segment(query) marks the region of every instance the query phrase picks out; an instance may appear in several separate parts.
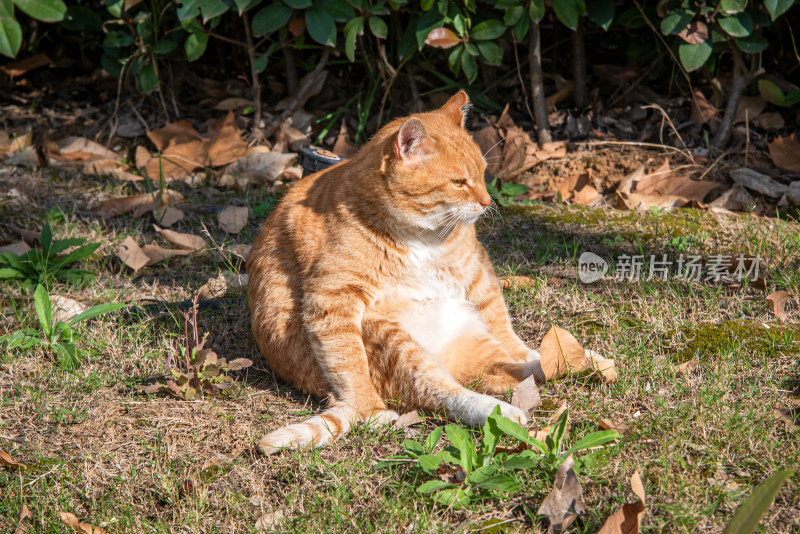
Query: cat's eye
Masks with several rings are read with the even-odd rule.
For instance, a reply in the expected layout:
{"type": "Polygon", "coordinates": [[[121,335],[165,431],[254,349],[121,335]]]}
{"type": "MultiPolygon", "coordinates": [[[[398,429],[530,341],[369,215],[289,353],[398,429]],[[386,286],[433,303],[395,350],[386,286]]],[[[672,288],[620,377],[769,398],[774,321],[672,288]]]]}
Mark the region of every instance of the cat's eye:
{"type": "Polygon", "coordinates": [[[452,179],[451,182],[457,187],[462,187],[466,186],[468,180],[464,179],[452,179]]]}

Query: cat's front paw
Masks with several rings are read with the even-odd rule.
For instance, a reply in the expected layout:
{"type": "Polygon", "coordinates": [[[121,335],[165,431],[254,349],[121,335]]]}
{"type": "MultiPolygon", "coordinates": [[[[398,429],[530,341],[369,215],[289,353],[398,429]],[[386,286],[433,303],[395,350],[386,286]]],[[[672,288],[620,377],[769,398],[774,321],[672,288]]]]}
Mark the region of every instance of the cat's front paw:
{"type": "Polygon", "coordinates": [[[501,415],[523,426],[525,426],[528,422],[526,414],[520,409],[505,402],[499,400],[492,397],[487,396],[481,407],[481,414],[480,421],[474,426],[482,426],[495,408],[495,407],[499,406],[501,415]]]}

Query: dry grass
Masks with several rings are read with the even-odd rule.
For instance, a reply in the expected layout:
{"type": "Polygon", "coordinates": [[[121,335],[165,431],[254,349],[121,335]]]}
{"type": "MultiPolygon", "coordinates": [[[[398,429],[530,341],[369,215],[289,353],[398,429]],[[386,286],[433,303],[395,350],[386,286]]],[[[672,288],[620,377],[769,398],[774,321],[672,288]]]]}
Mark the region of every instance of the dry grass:
{"type": "MultiPolygon", "coordinates": [[[[548,385],[543,389],[544,406],[531,425],[541,425],[564,399],[572,408],[573,437],[596,429],[600,417],[632,425],[632,432],[617,447],[587,455],[581,475],[589,512],[573,529],[591,533],[631,494],[626,482],[635,468],[642,469],[649,499],[644,529],[662,532],[720,532],[732,513],[758,483],[775,470],[800,464],[800,439],[775,422],[773,406],[799,407],[800,400],[791,394],[800,384],[798,308],[795,303],[788,323],[777,324],[765,304],[765,290],[700,283],[604,281],[587,286],[577,281],[576,257],[586,249],[610,259],[624,253],[761,253],[768,261],[767,286],[800,295],[800,228],[796,222],[707,214],[688,210],[654,215],[541,205],[510,209],[481,232],[500,272],[532,275],[538,285],[505,293],[522,338],[536,345],[553,323],[568,329],[585,345],[615,358],[622,378],[612,387],[574,376],[548,385]]],[[[244,386],[240,396],[189,402],[137,393],[135,386],[161,373],[164,359],[184,332],[178,311],[101,318],[81,329],[84,344],[97,350],[74,374],[59,369],[46,351],[3,350],[0,359],[0,447],[30,467],[23,472],[0,469],[0,531],[13,531],[22,503],[32,510],[36,532],[62,532],[57,513],[61,509],[116,532],[252,532],[260,515],[280,510],[286,515],[274,528],[286,531],[471,531],[490,518],[510,519],[509,530],[543,529],[534,513],[547,491],[546,481],[525,478],[525,491],[478,503],[464,511],[438,508],[413,491],[418,483],[404,468],[375,471],[375,461],[401,450],[402,432],[361,429],[329,448],[262,458],[252,448],[263,432],[319,409],[319,405],[277,381],[257,357],[244,305],[236,297],[200,314],[200,326],[220,356],[253,358],[257,365],[236,376],[244,386]]],[[[71,174],[4,176],[24,198],[0,204],[0,221],[36,229],[49,217],[58,238],[78,236],[104,243],[86,267],[97,273],[97,282],[81,290],[57,286],[54,292],[92,303],[112,301],[184,300],[209,278],[229,267],[218,252],[173,259],[132,276],[112,255],[116,244],[128,235],[157,242],[149,220],[124,217],[99,221],[86,210],[98,196],[122,192],[120,184],[92,182],[71,174]]],[[[227,192],[184,187],[187,218],[177,229],[199,233],[204,222],[217,242],[232,241],[217,229],[214,209],[230,203],[253,206],[268,198],[262,191],[227,192]]],[[[800,525],[800,491],[795,477],[784,487],[762,523],[765,532],[788,532],[800,525]]],[[[8,284],[0,286],[0,334],[37,323],[26,307],[30,299],[8,284]]],[[[250,242],[261,220],[253,220],[236,242],[250,242]]],[[[430,417],[425,426],[427,432],[442,422],[430,417]]],[[[0,226],[0,237],[12,237],[9,229],[0,226]]]]}

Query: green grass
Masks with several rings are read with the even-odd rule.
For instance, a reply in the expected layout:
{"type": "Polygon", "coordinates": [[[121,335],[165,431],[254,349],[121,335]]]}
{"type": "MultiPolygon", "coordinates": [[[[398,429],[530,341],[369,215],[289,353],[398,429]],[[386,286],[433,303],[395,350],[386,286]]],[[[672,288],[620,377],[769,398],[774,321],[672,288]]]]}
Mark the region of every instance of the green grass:
{"type": "MultiPolygon", "coordinates": [[[[776,288],[800,296],[800,226],[796,222],[684,210],[661,214],[590,210],[571,206],[540,204],[503,210],[501,218],[481,223],[480,232],[499,273],[532,276],[536,285],[504,292],[519,334],[535,346],[554,323],[569,330],[586,346],[616,360],[620,381],[608,386],[586,377],[567,377],[542,386],[543,405],[531,420],[532,429],[545,425],[563,400],[570,406],[572,426],[568,443],[597,429],[602,417],[632,426],[616,447],[584,454],[577,465],[589,511],[570,528],[572,532],[596,532],[608,515],[633,498],[627,480],[639,468],[649,497],[643,527],[644,532],[721,532],[737,507],[767,475],[800,464],[800,435],[786,432],[772,414],[774,406],[798,407],[800,400],[790,394],[800,386],[800,333],[796,300],[788,323],[776,323],[764,298],[776,288]],[[577,276],[577,257],[586,249],[611,259],[622,254],[762,254],[765,258],[767,289],[665,281],[580,283],[577,276]]],[[[57,515],[62,510],[115,532],[253,532],[261,514],[282,510],[285,518],[274,528],[288,532],[469,532],[499,518],[508,532],[547,527],[535,514],[551,486],[539,477],[522,475],[523,491],[477,501],[463,511],[436,505],[414,491],[423,481],[408,466],[376,471],[376,462],[402,451],[403,431],[359,428],[327,449],[260,457],[253,446],[264,432],[318,410],[322,405],[278,381],[260,360],[250,334],[248,313],[234,300],[199,313],[200,328],[221,358],[253,358],[254,367],[234,374],[245,386],[239,396],[190,402],[138,393],[134,387],[161,373],[166,352],[173,350],[183,334],[182,315],[177,311],[101,317],[79,327],[87,348],[94,348],[74,374],[60,369],[46,350],[0,351],[0,448],[30,467],[22,472],[0,467],[0,531],[14,531],[22,503],[33,511],[35,532],[64,532],[57,515]]],[[[0,205],[0,219],[33,230],[49,219],[57,238],[81,237],[104,245],[81,266],[97,274],[97,282],[82,289],[55,284],[53,292],[93,304],[115,301],[183,300],[220,271],[241,268],[240,260],[230,265],[218,251],[172,259],[133,274],[112,255],[126,235],[163,245],[147,217],[93,218],[82,199],[121,193],[124,186],[111,180],[99,182],[60,173],[46,179],[32,175],[27,193],[34,204],[23,210],[0,205]]],[[[240,236],[226,236],[217,227],[215,209],[231,203],[253,207],[271,202],[273,196],[260,190],[216,193],[177,185],[186,198],[186,218],[175,229],[201,234],[204,223],[218,244],[250,243],[264,217],[253,218],[240,236]]],[[[761,524],[763,532],[790,532],[800,528],[800,489],[795,476],[781,489],[761,524]]],[[[0,336],[21,326],[36,327],[36,317],[27,307],[31,297],[8,284],[0,286],[0,336]]],[[[445,421],[427,416],[423,435],[445,421]]]]}

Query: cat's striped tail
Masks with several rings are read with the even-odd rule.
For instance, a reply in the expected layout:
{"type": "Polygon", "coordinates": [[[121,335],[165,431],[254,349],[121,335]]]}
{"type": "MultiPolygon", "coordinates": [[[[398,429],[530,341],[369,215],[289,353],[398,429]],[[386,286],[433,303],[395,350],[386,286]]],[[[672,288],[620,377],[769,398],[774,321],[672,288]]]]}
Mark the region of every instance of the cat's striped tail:
{"type": "MultiPolygon", "coordinates": [[[[339,405],[331,408],[320,414],[300,423],[289,425],[274,431],[262,437],[257,444],[258,451],[266,455],[270,455],[285,449],[298,449],[310,446],[321,447],[347,433],[356,422],[364,420],[353,407],[339,405]]],[[[399,417],[395,411],[383,410],[370,415],[366,420],[367,424],[390,423],[399,417]]]]}

